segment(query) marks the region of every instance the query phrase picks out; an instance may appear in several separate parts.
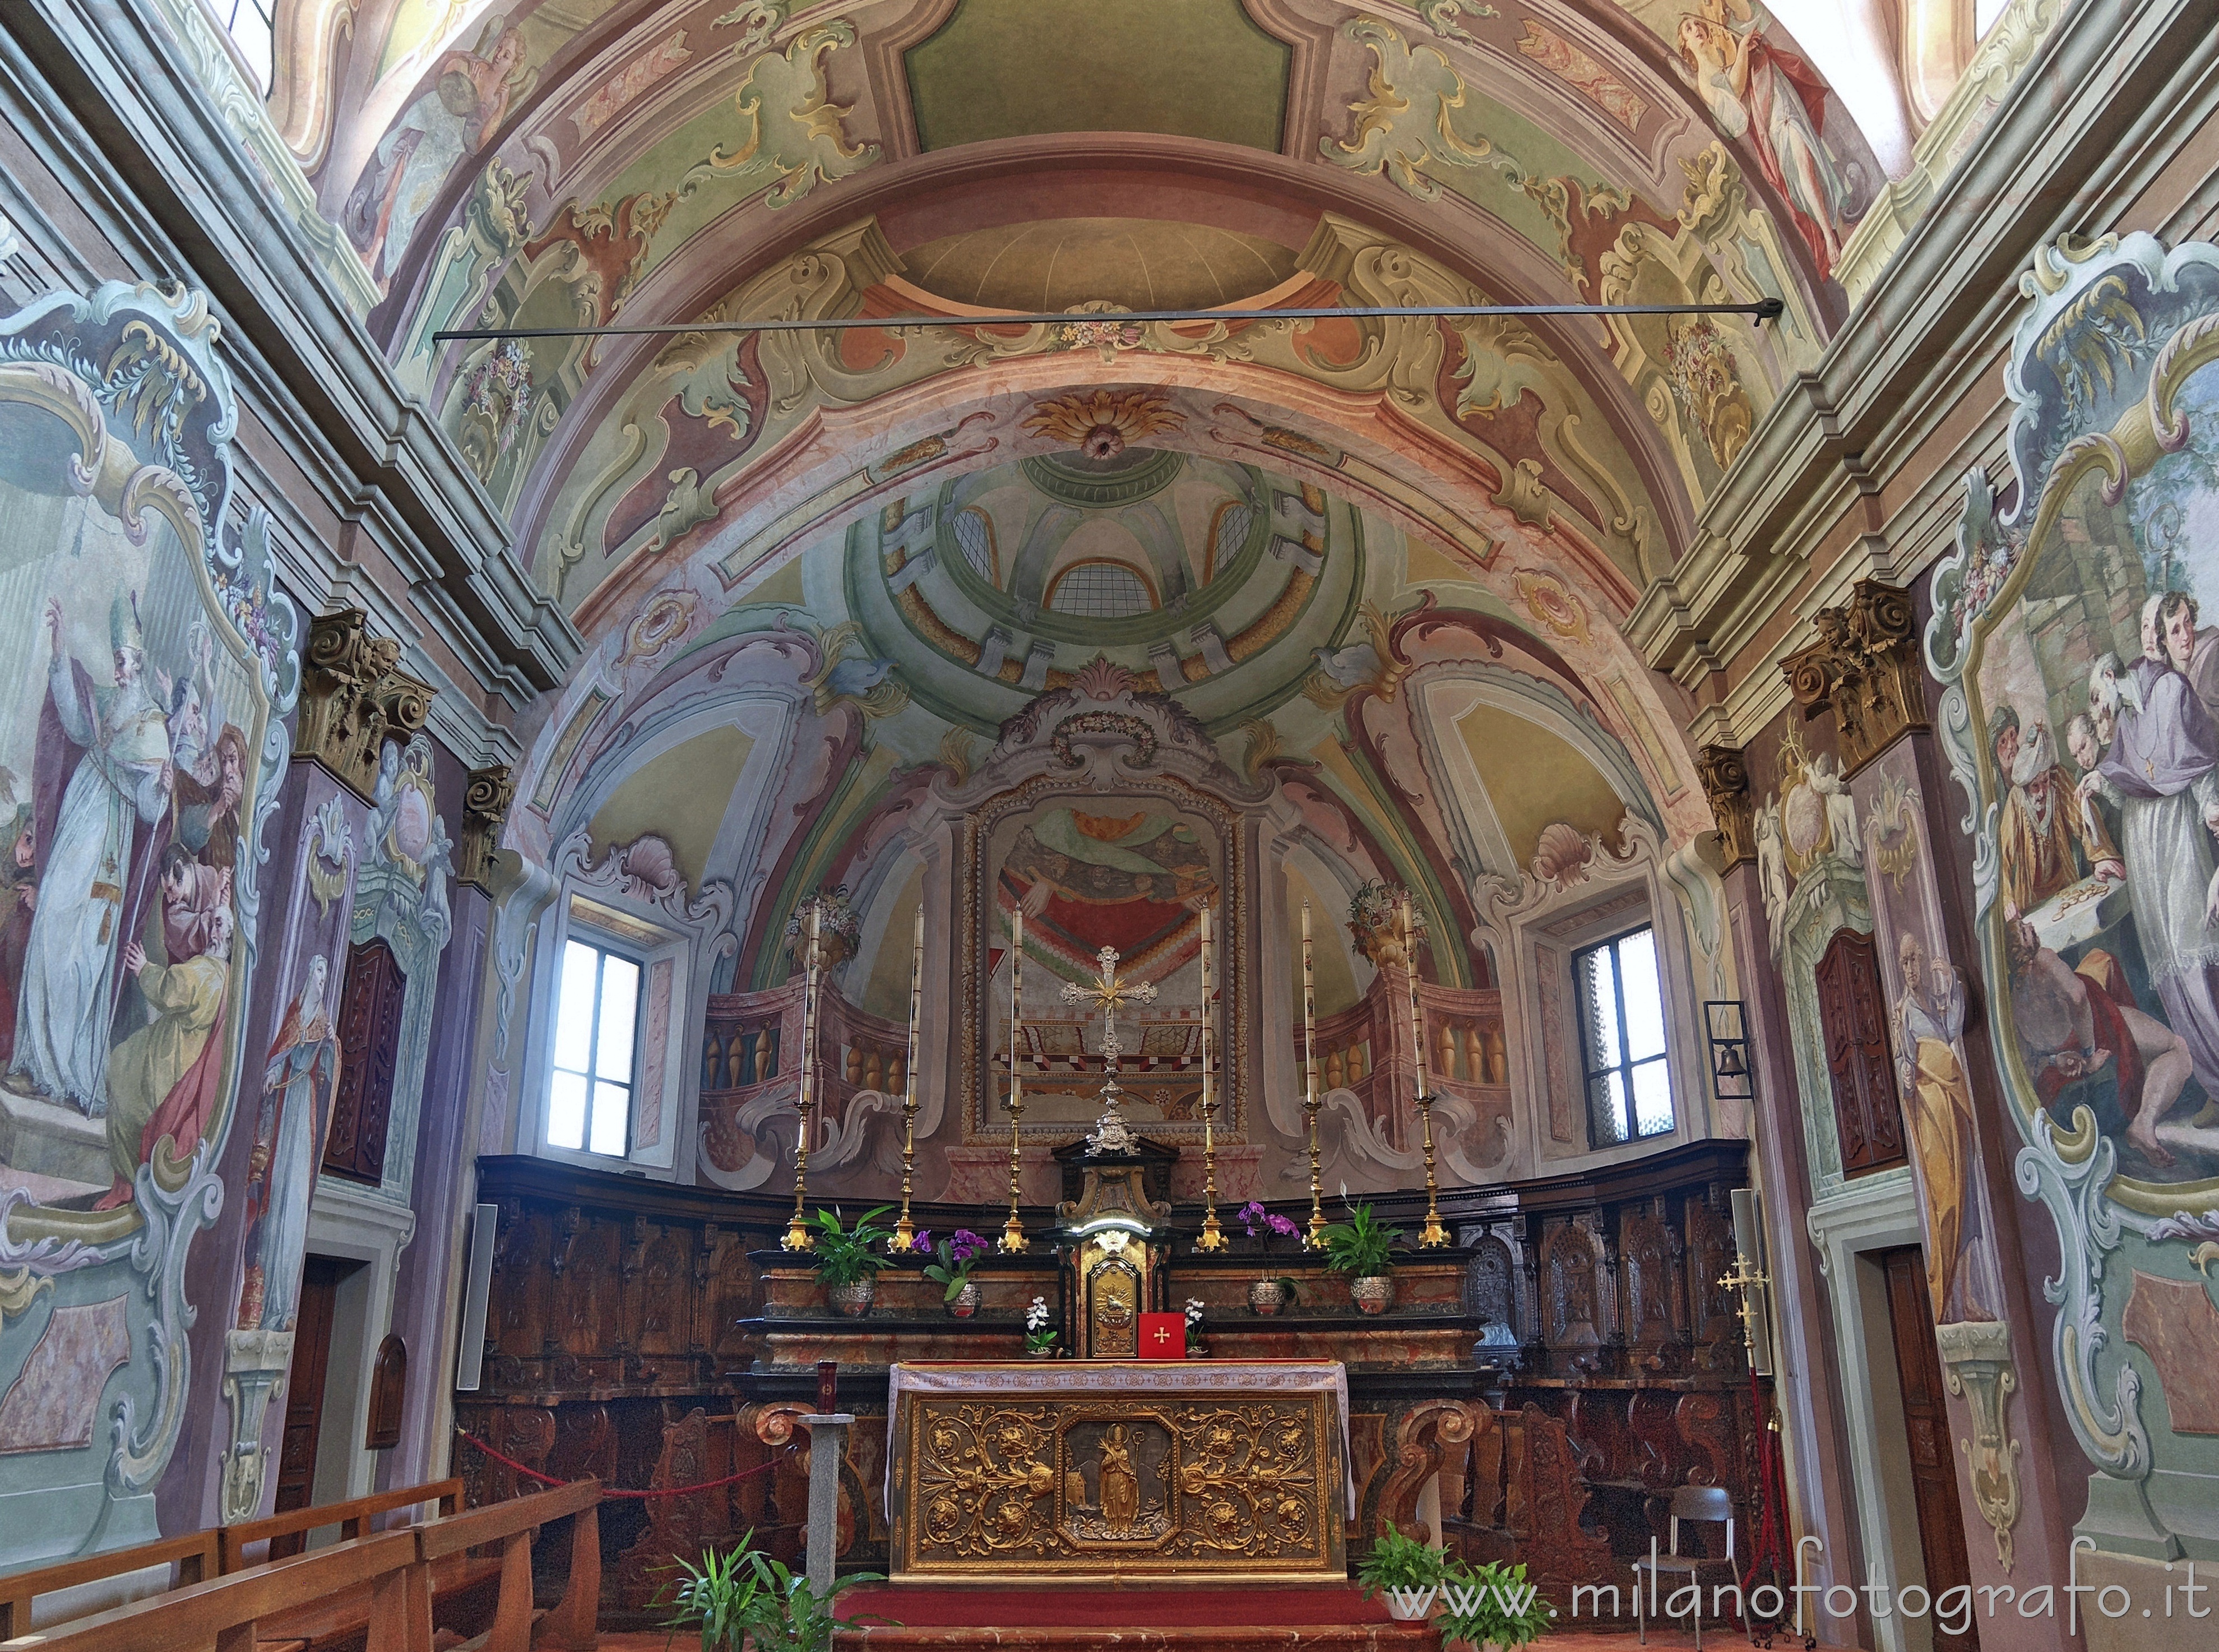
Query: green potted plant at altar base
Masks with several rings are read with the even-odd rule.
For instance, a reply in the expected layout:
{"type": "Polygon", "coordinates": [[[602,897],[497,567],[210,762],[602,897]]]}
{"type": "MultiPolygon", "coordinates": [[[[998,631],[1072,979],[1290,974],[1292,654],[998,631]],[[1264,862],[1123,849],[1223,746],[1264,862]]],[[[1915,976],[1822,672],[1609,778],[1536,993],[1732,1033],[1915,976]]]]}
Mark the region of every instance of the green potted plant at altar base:
{"type": "Polygon", "coordinates": [[[877,1272],[892,1264],[881,1251],[891,1233],[874,1225],[875,1220],[893,1208],[885,1204],[863,1214],[851,1228],[843,1227],[837,1208],[817,1210],[813,1249],[809,1252],[834,1310],[851,1317],[867,1314],[873,1301],[877,1272]]]}
{"type": "Polygon", "coordinates": [[[1465,1652],[1511,1652],[1539,1638],[1551,1626],[1556,1612],[1528,1581],[1526,1564],[1482,1563],[1476,1567],[1455,1561],[1448,1565],[1439,1598],[1446,1606],[1436,1621],[1446,1652],[1460,1647],[1465,1652]]]}
{"type": "Polygon", "coordinates": [[[971,1274],[989,1250],[988,1242],[971,1230],[959,1228],[951,1238],[939,1241],[936,1246],[931,1243],[929,1231],[920,1232],[912,1248],[936,1256],[937,1260],[923,1268],[924,1277],[945,1286],[944,1302],[954,1317],[968,1318],[978,1313],[983,1289],[971,1274]]]}
{"type": "Polygon", "coordinates": [[[1384,1226],[1374,1215],[1369,1202],[1348,1208],[1348,1220],[1325,1227],[1322,1234],[1329,1270],[1349,1276],[1352,1301],[1360,1313],[1372,1316],[1384,1313],[1393,1305],[1395,1282],[1389,1270],[1393,1264],[1392,1245],[1403,1236],[1402,1230],[1384,1226]]]}
{"type": "Polygon", "coordinates": [[[1364,1599],[1384,1593],[1390,1616],[1398,1621],[1419,1621],[1431,1616],[1447,1572],[1447,1561],[1443,1552],[1391,1528],[1374,1541],[1357,1574],[1364,1599]]]}
{"type": "Polygon", "coordinates": [[[858,1574],[839,1579],[822,1592],[780,1562],[753,1548],[751,1531],[730,1550],[705,1550],[698,1565],[681,1558],[672,1568],[681,1574],[662,1604],[674,1609],[662,1625],[673,1630],[699,1629],[701,1652],[831,1652],[836,1632],[855,1632],[873,1624],[899,1628],[898,1622],[873,1614],[843,1618],[834,1609],[837,1595],[859,1584],[884,1581],[881,1574],[858,1574]]]}

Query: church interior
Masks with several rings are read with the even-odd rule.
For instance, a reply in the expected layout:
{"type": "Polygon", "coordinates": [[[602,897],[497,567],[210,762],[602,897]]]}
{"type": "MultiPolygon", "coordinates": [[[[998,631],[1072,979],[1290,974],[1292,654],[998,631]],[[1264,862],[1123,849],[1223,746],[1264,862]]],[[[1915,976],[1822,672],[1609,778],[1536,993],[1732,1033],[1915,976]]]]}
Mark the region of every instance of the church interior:
{"type": "Polygon", "coordinates": [[[0,34],[0,1645],[109,1649],[1276,1648],[1368,1652],[1748,1642],[1878,1652],[2219,1646],[2199,1569],[2219,1574],[2219,11],[2185,0],[10,0],[0,34]]]}

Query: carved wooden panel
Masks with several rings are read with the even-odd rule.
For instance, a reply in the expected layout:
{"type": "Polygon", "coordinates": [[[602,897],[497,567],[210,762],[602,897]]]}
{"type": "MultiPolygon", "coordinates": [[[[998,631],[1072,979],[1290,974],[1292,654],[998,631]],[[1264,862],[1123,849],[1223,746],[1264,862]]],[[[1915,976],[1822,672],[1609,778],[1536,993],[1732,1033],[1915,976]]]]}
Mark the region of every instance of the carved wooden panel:
{"type": "Polygon", "coordinates": [[[1888,1039],[1886,1001],[1873,937],[1846,928],[1837,932],[1815,970],[1821,1026],[1832,1092],[1833,1109],[1843,1172],[1847,1177],[1866,1174],[1905,1162],[1905,1146],[1888,1039]]]}
{"type": "Polygon", "coordinates": [[[1597,1347],[1603,1342],[1607,1322],[1603,1301],[1607,1282],[1601,1277],[1601,1241],[1582,1220],[1555,1221],[1543,1242],[1541,1258],[1545,1341],[1552,1349],[1580,1350],[1597,1347]]]}
{"type": "Polygon", "coordinates": [[[390,1450],[400,1444],[408,1374],[408,1358],[405,1340],[397,1334],[388,1334],[381,1344],[375,1363],[364,1448],[372,1450],[390,1450]]]}
{"type": "Polygon", "coordinates": [[[325,1172],[374,1185],[382,1181],[395,1075],[407,978],[384,940],[376,937],[351,947],[339,1020],[340,1070],[323,1164],[325,1172]]]}
{"type": "Polygon", "coordinates": [[[1624,1289],[1624,1321],[1626,1341],[1636,1348],[1654,1351],[1678,1340],[1685,1320],[1678,1276],[1681,1240],[1665,1215],[1663,1197],[1660,1196],[1646,1206],[1630,1208],[1621,1216],[1619,1230],[1619,1266],[1624,1289]]]}

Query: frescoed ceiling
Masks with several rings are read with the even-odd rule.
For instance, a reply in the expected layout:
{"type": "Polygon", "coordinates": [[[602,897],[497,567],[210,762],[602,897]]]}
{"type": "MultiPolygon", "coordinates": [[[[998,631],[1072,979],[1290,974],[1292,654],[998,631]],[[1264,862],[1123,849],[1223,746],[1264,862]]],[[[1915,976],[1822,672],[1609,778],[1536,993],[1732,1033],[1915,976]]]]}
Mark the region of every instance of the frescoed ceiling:
{"type": "MultiPolygon", "coordinates": [[[[1700,517],[1785,386],[1814,360],[1844,307],[1832,265],[1883,177],[1848,112],[1775,18],[1748,1],[1491,0],[1354,7],[1333,0],[365,0],[332,71],[333,119],[311,179],[384,295],[367,324],[509,520],[533,582],[587,642],[566,690],[525,717],[539,833],[633,823],[625,799],[564,792],[662,714],[650,686],[720,650],[780,654],[779,712],[695,766],[731,801],[803,718],[838,724],[839,809],[934,764],[950,773],[1034,697],[1096,668],[1175,700],[1233,762],[1296,753],[1395,859],[1514,871],[1551,822],[1598,832],[1637,800],[1673,844],[1709,828],[1685,739],[1688,699],[1647,670],[1620,630],[1644,590],[1695,543],[1700,517]],[[1449,636],[1532,679],[1538,722],[1476,748],[1429,725],[1431,770],[1368,724],[1449,636]],[[1737,315],[1133,321],[1121,312],[1569,302],[1747,304],[1782,301],[1776,323],[1737,315]],[[440,341],[443,328],[615,326],[674,331],[440,341]],[[898,318],[926,323],[780,333],[716,330],[734,320],[898,318]],[[1575,722],[1563,786],[1521,786],[1516,771],[1554,759],[1575,722]],[[1010,310],[1068,320],[987,325],[1010,310]]],[[[709,810],[682,833],[702,875],[739,827],[709,810]]]]}

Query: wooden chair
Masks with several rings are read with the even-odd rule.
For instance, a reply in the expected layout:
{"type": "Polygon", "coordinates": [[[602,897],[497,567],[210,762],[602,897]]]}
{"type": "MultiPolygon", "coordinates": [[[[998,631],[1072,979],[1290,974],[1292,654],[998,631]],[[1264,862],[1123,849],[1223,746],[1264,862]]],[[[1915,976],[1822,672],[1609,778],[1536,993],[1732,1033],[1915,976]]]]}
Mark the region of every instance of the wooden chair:
{"type": "Polygon", "coordinates": [[[115,1550],[0,1578],[0,1642],[30,1633],[34,1598],[164,1565],[175,1566],[175,1587],[183,1587],[216,1576],[219,1568],[219,1533],[205,1531],[140,1546],[115,1550]]]}
{"type": "Polygon", "coordinates": [[[1681,1556],[1679,1550],[1681,1522],[1722,1523],[1725,1529],[1725,1560],[1731,1570],[1735,1558],[1733,1506],[1730,1494],[1720,1487],[1688,1485],[1675,1488],[1670,1502],[1669,1553],[1643,1557],[1633,1563],[1639,1644],[1645,1644],[1645,1612],[1650,1589],[1665,1590],[1667,1579],[1673,1580],[1676,1587],[1694,1587],[1694,1647],[1700,1652],[1701,1611],[1700,1570],[1705,1564],[1716,1564],[1714,1557],[1681,1556]]]}
{"type": "Polygon", "coordinates": [[[459,1506],[463,1483],[457,1477],[329,1505],[288,1511],[256,1521],[221,1528],[221,1572],[228,1574],[251,1563],[244,1551],[259,1542],[271,1545],[263,1559],[274,1562],[301,1553],[306,1537],[318,1530],[337,1525],[342,1541],[364,1536],[364,1523],[378,1514],[437,1501],[440,1515],[452,1515],[459,1506]]]}

